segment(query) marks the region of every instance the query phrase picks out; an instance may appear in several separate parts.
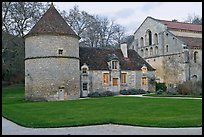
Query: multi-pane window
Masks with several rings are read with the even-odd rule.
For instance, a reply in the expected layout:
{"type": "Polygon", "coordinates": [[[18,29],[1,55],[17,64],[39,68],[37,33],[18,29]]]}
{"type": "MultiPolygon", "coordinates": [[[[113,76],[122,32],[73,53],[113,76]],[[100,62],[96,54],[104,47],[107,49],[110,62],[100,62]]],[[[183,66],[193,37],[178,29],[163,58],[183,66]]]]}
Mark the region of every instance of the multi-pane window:
{"type": "Polygon", "coordinates": [[[118,61],[112,61],[112,69],[118,69],[118,61]]]}
{"type": "Polygon", "coordinates": [[[105,84],[109,84],[109,73],[104,73],[103,76],[103,83],[105,84]]]}
{"type": "Polygon", "coordinates": [[[88,83],[83,83],[83,90],[87,90],[88,88],[88,83]]]}
{"type": "Polygon", "coordinates": [[[147,81],[148,83],[147,78],[147,77],[142,77],[142,85],[147,85],[147,81]]]}
{"type": "Polygon", "coordinates": [[[121,80],[122,84],[126,84],[127,82],[127,73],[122,73],[121,76],[121,80]]]}
{"type": "Polygon", "coordinates": [[[113,78],[113,86],[118,86],[118,78],[113,78]]]}

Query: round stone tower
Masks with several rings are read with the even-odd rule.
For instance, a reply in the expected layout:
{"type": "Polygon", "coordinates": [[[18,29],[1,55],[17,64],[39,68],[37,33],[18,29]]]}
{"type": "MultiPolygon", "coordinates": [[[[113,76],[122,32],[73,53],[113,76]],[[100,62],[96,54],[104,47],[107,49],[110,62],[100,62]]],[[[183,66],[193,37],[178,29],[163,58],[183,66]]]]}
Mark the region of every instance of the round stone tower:
{"type": "Polygon", "coordinates": [[[57,100],[78,99],[80,96],[80,80],[79,57],[79,38],[76,34],[65,21],[59,13],[52,4],[50,7],[42,17],[25,37],[25,98],[28,100],[57,100]]]}

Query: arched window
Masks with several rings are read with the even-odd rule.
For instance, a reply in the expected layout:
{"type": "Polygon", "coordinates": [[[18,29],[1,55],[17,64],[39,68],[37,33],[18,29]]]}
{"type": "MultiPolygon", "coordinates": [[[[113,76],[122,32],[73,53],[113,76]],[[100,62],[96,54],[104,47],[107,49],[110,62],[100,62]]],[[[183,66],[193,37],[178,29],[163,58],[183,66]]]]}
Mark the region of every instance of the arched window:
{"type": "Polygon", "coordinates": [[[146,48],[145,53],[145,57],[148,57],[148,48],[146,48]]]}
{"type": "Polygon", "coordinates": [[[155,50],[155,55],[158,55],[158,47],[156,45],[155,50]]]}
{"type": "Polygon", "coordinates": [[[150,56],[154,55],[153,54],[153,48],[151,46],[150,51],[150,56]]]}
{"type": "Polygon", "coordinates": [[[82,75],[85,75],[83,76],[88,75],[88,71],[89,69],[87,65],[86,64],[85,62],[81,68],[82,75]]]}
{"type": "Polygon", "coordinates": [[[197,63],[198,56],[198,52],[196,50],[194,53],[194,63],[197,63]]]}
{"type": "Polygon", "coordinates": [[[143,47],[144,47],[144,39],[145,38],[141,37],[140,42],[140,46],[143,47]]]}
{"type": "Polygon", "coordinates": [[[144,57],[144,52],[142,48],[141,51],[141,56],[144,57]]]}
{"type": "Polygon", "coordinates": [[[193,81],[197,81],[197,77],[198,79],[197,75],[193,75],[192,78],[193,81]]]}
{"type": "Polygon", "coordinates": [[[154,35],[154,44],[157,45],[158,45],[158,34],[156,32],[154,35]]]}
{"type": "Polygon", "coordinates": [[[169,50],[169,48],[167,44],[166,46],[166,52],[170,51],[169,50]]]}
{"type": "Polygon", "coordinates": [[[147,69],[146,65],[142,65],[144,66],[141,68],[143,74],[146,74],[147,73],[147,69]]]}
{"type": "Polygon", "coordinates": [[[147,30],[146,35],[146,46],[152,45],[152,32],[149,30],[147,30]]]}

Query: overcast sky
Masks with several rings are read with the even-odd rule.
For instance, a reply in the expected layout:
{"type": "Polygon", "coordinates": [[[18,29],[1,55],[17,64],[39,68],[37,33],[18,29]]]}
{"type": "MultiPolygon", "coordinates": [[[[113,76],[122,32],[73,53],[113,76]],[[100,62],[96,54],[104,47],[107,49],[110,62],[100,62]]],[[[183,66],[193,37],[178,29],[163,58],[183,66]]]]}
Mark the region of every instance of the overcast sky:
{"type": "Polygon", "coordinates": [[[187,19],[188,15],[194,16],[195,15],[199,15],[197,16],[202,17],[202,2],[54,2],[54,4],[57,9],[64,10],[68,12],[69,12],[70,9],[73,9],[74,5],[78,5],[80,11],[83,10],[87,12],[92,15],[98,15],[107,17],[111,20],[115,20],[115,22],[125,27],[127,34],[127,35],[132,34],[134,33],[139,26],[145,19],[148,16],[150,16],[157,19],[170,20],[176,19],[180,22],[181,22],[187,19]]]}

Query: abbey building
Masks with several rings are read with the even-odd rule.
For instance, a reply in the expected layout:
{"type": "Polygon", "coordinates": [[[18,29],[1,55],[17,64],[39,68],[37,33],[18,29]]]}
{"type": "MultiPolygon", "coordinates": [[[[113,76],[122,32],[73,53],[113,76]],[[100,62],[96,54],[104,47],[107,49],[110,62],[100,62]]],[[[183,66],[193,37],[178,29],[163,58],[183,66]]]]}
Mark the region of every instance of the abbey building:
{"type": "Polygon", "coordinates": [[[202,80],[202,25],[197,25],[188,23],[176,22],[169,21],[165,20],[155,19],[151,17],[147,17],[144,21],[134,33],[134,40],[131,45],[129,49],[133,49],[151,65],[156,69],[155,75],[158,82],[166,83],[167,87],[174,87],[179,84],[185,81],[190,80],[202,80]]]}

